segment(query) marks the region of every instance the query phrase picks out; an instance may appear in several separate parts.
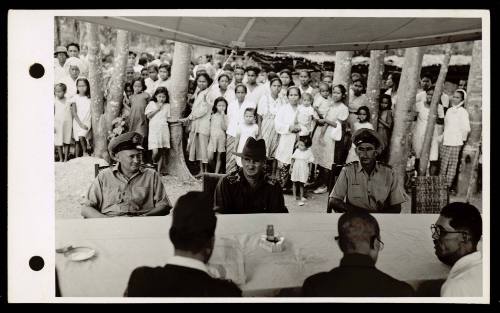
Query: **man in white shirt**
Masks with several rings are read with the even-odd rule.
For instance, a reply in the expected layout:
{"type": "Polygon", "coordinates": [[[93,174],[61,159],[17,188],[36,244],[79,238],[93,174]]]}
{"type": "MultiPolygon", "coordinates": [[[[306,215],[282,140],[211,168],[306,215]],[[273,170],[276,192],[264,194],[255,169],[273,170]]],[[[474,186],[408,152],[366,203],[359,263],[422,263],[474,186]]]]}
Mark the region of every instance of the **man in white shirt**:
{"type": "Polygon", "coordinates": [[[62,46],[58,46],[55,51],[54,54],[55,59],[54,60],[54,82],[57,83],[61,82],[62,79],[67,75],[67,71],[64,66],[68,57],[68,55],[66,47],[62,46]]]}
{"type": "Polygon", "coordinates": [[[435,253],[439,260],[447,265],[451,266],[451,269],[446,280],[441,288],[441,297],[467,297],[482,296],[482,259],[481,252],[476,249],[482,235],[482,219],[478,209],[471,204],[459,202],[447,204],[441,211],[439,217],[435,224],[431,226],[432,232],[432,236],[435,248],[435,253]]]}

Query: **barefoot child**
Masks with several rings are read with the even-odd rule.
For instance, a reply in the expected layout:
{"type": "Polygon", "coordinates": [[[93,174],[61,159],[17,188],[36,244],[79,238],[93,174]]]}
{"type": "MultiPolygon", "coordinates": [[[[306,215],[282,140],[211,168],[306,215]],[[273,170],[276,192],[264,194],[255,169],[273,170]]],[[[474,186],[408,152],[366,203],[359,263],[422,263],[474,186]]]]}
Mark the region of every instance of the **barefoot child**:
{"type": "Polygon", "coordinates": [[[214,102],[210,124],[210,137],[208,147],[209,160],[213,160],[215,155],[217,159],[216,162],[215,173],[220,173],[221,165],[221,157],[222,153],[226,151],[226,132],[228,123],[227,114],[227,109],[228,103],[224,97],[217,97],[214,102]]]}
{"type": "MultiPolygon", "coordinates": [[[[235,148],[235,152],[241,153],[246,142],[249,137],[257,138],[258,134],[258,127],[255,120],[255,108],[247,108],[244,112],[244,123],[239,125],[237,131],[235,141],[237,144],[235,148]]],[[[241,159],[238,155],[236,158],[236,162],[239,167],[242,167],[241,159]]]]}
{"type": "Polygon", "coordinates": [[[89,81],[85,78],[79,78],[76,83],[77,85],[77,94],[70,100],[73,118],[73,134],[75,141],[75,157],[80,156],[80,147],[82,151],[82,156],[87,153],[87,145],[86,138],[88,133],[91,128],[91,98],[89,81]]]}
{"type": "Polygon", "coordinates": [[[292,155],[291,168],[292,166],[291,180],[293,183],[293,191],[299,206],[304,206],[306,199],[304,196],[304,185],[308,180],[314,158],[312,152],[310,148],[311,144],[311,140],[308,136],[304,136],[299,139],[298,143],[298,147],[292,155]]]}
{"type": "Polygon", "coordinates": [[[54,89],[55,99],[55,118],[54,122],[55,130],[55,147],[56,145],[60,163],[64,161],[64,162],[68,161],[72,132],[72,120],[73,120],[70,103],[66,100],[65,94],[67,89],[65,84],[61,83],[56,84],[54,89]],[[63,146],[64,148],[64,155],[63,152],[63,146]]]}
{"type": "Polygon", "coordinates": [[[167,159],[167,151],[170,147],[170,136],[168,122],[171,121],[170,116],[170,108],[168,90],[164,87],[159,87],[156,91],[152,99],[148,104],[145,110],[146,117],[149,119],[148,149],[152,151],[152,156],[153,162],[157,162],[158,172],[161,173],[162,165],[167,159]]]}

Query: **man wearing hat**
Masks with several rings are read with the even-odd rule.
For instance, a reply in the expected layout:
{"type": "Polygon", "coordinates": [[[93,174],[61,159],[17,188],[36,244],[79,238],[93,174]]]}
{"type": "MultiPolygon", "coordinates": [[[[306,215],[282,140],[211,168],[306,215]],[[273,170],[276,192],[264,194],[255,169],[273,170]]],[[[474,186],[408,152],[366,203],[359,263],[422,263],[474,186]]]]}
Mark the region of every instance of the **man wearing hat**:
{"type": "Polygon", "coordinates": [[[112,139],[108,147],[111,157],[117,161],[116,165],[107,168],[100,172],[90,187],[87,196],[86,202],[81,212],[84,217],[89,218],[123,216],[141,216],[168,215],[172,207],[169,200],[159,174],[154,170],[141,167],[142,155],[142,136],[135,132],[128,132],[112,139]]]}
{"type": "Polygon", "coordinates": [[[263,213],[289,213],[285,205],[281,187],[279,183],[266,177],[264,167],[266,160],[266,152],[265,141],[262,139],[257,140],[250,136],[246,142],[242,152],[233,154],[241,157],[242,163],[242,168],[221,179],[217,185],[215,192],[214,209],[217,213],[230,214],[263,213]]]}
{"type": "Polygon", "coordinates": [[[331,212],[332,208],[335,212],[344,212],[360,208],[368,211],[372,213],[401,213],[401,203],[405,202],[405,195],[394,170],[388,165],[376,161],[377,157],[383,149],[383,142],[379,137],[378,133],[370,129],[360,129],[353,134],[353,141],[356,147],[355,151],[360,160],[348,164],[343,168],[329,197],[329,203],[327,212],[331,212]]]}
{"type": "Polygon", "coordinates": [[[64,68],[68,55],[66,47],[62,46],[58,46],[55,50],[54,55],[55,59],[54,60],[54,83],[59,83],[64,76],[66,76],[67,72],[64,68]]]}
{"type": "Polygon", "coordinates": [[[125,295],[129,297],[241,297],[241,290],[231,281],[211,277],[206,265],[211,257],[214,246],[217,219],[205,193],[197,191],[191,191],[179,198],[175,205],[172,216],[172,221],[169,233],[170,240],[174,247],[174,254],[163,267],[140,267],[135,269],[130,276],[127,289],[125,295]]]}

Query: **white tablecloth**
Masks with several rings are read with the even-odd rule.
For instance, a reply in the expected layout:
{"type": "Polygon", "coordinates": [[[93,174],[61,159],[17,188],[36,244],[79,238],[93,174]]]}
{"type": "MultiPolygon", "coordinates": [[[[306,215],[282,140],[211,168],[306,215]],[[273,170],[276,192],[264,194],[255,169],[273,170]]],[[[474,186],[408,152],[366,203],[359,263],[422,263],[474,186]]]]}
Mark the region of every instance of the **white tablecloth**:
{"type": "MultiPolygon", "coordinates": [[[[337,234],[337,222],[339,214],[309,213],[311,214],[263,214],[241,215],[219,215],[216,231],[216,250],[228,239],[235,243],[243,256],[246,282],[240,286],[245,295],[273,296],[282,288],[300,287],[308,276],[321,271],[327,271],[339,265],[342,254],[334,238],[337,234]],[[273,224],[276,232],[286,237],[285,250],[279,253],[271,253],[258,246],[259,236],[265,233],[267,224],[273,224]]],[[[163,266],[173,254],[173,248],[168,235],[171,220],[170,216],[162,217],[109,218],[99,219],[69,219],[56,221],[56,248],[68,245],[93,247],[97,253],[94,258],[81,262],[70,261],[61,254],[56,254],[56,264],[62,296],[86,296],[90,297],[105,296],[122,296],[127,284],[131,272],[138,266],[163,266]]],[[[381,227],[381,238],[385,245],[378,258],[377,268],[398,279],[411,282],[433,279],[445,279],[449,269],[436,258],[431,237],[430,225],[437,220],[438,215],[431,214],[409,215],[397,214],[375,215],[381,227]]]]}

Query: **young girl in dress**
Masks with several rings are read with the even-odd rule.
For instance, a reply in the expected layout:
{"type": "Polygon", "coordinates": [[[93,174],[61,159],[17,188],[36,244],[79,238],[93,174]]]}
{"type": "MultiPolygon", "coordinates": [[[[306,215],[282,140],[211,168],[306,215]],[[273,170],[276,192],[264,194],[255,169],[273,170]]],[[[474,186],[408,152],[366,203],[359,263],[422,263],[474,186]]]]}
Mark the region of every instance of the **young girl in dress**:
{"type": "MultiPolygon", "coordinates": [[[[148,125],[147,118],[145,114],[145,109],[148,103],[149,95],[145,92],[146,88],[145,81],[141,78],[137,79],[134,79],[132,83],[134,94],[130,96],[130,113],[128,117],[128,121],[129,131],[133,132],[137,132],[143,136],[143,147],[147,148],[148,138],[148,125]]],[[[143,160],[147,163],[147,150],[143,150],[143,160]]]]}
{"type": "MultiPolygon", "coordinates": [[[[258,132],[258,127],[255,120],[255,108],[247,108],[244,112],[244,123],[240,124],[237,129],[235,141],[237,144],[235,152],[241,153],[242,152],[247,139],[250,137],[257,138],[258,132]]],[[[239,167],[242,167],[241,157],[237,156],[236,158],[236,162],[239,167]]]]}
{"type": "Polygon", "coordinates": [[[216,162],[215,173],[220,173],[221,165],[221,157],[222,153],[226,151],[226,133],[228,121],[227,114],[227,109],[228,103],[226,99],[222,96],[215,99],[214,104],[212,110],[210,125],[210,137],[207,150],[208,150],[209,160],[212,161],[215,155],[217,159],[216,162]]]}
{"type": "Polygon", "coordinates": [[[312,163],[314,159],[312,152],[310,148],[311,144],[311,140],[309,136],[304,136],[299,139],[297,148],[292,155],[291,168],[292,168],[291,179],[293,183],[293,191],[299,206],[304,206],[306,199],[304,196],[304,186],[308,179],[311,171],[312,163]]]}
{"type": "Polygon", "coordinates": [[[64,162],[68,161],[72,132],[72,118],[73,120],[70,104],[65,97],[66,89],[67,91],[66,85],[62,83],[56,84],[54,89],[55,99],[55,118],[54,122],[55,128],[55,147],[56,145],[60,163],[64,161],[64,162]],[[63,146],[64,148],[64,155],[63,152],[63,146]]]}
{"type": "Polygon", "coordinates": [[[77,94],[70,100],[73,118],[73,133],[75,141],[75,157],[80,156],[80,147],[83,152],[82,155],[87,154],[87,146],[86,137],[91,127],[91,111],[90,88],[89,81],[85,78],[79,78],[77,81],[77,94]]]}
{"type": "Polygon", "coordinates": [[[134,93],[132,85],[132,83],[126,82],[124,86],[124,93],[123,102],[122,116],[126,116],[125,117],[129,116],[130,112],[130,98],[134,93]]]}
{"type": "Polygon", "coordinates": [[[313,96],[309,93],[302,93],[302,100],[301,104],[297,107],[297,122],[301,129],[299,133],[297,133],[297,140],[303,136],[308,136],[312,133],[314,120],[318,117],[313,107],[312,108],[313,100],[313,96]]]}
{"type": "Polygon", "coordinates": [[[382,94],[381,96],[380,109],[378,123],[378,127],[377,131],[383,141],[385,147],[380,157],[380,161],[386,162],[388,161],[389,151],[389,145],[392,132],[393,122],[393,114],[391,109],[392,105],[391,95],[382,94]]]}
{"type": "Polygon", "coordinates": [[[152,156],[153,162],[157,162],[158,172],[161,173],[162,165],[167,159],[167,151],[170,147],[170,136],[168,122],[171,121],[170,110],[169,95],[167,89],[164,87],[159,87],[156,91],[151,101],[150,101],[145,109],[145,114],[149,120],[148,149],[152,151],[152,156]]]}
{"type": "MultiPolygon", "coordinates": [[[[354,123],[352,132],[353,134],[358,130],[364,128],[374,130],[373,126],[370,122],[370,113],[368,107],[364,106],[360,106],[362,107],[359,107],[356,114],[357,114],[358,121],[354,123]]],[[[348,156],[345,163],[349,163],[355,161],[359,161],[359,157],[357,155],[355,151],[355,146],[353,142],[349,151],[348,156]]]]}

